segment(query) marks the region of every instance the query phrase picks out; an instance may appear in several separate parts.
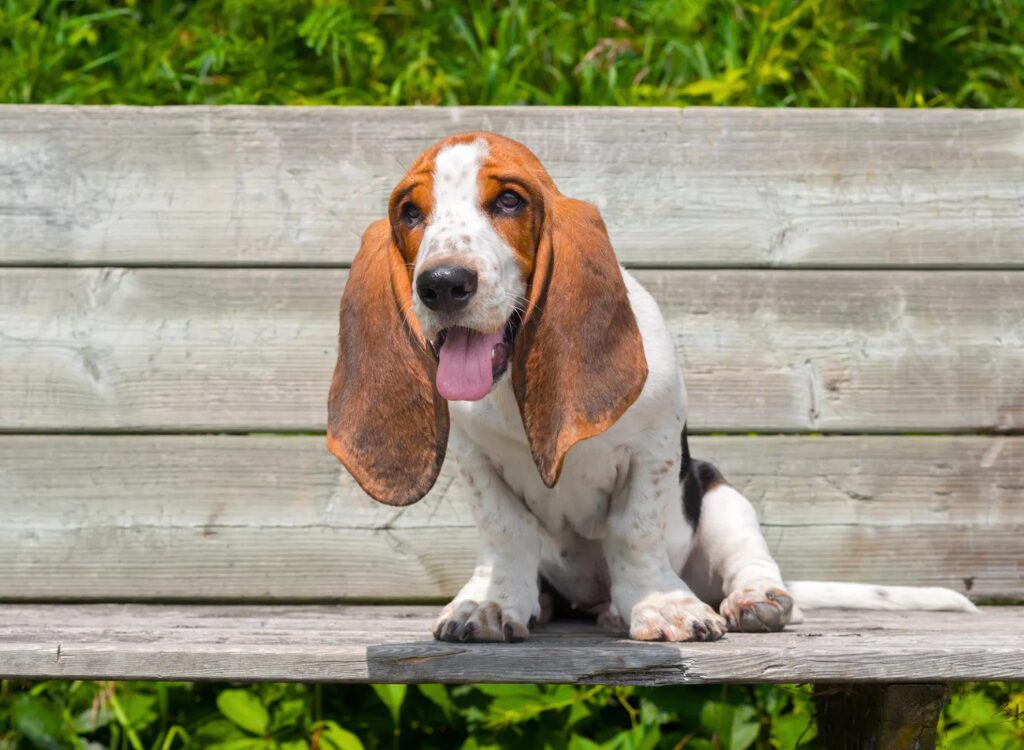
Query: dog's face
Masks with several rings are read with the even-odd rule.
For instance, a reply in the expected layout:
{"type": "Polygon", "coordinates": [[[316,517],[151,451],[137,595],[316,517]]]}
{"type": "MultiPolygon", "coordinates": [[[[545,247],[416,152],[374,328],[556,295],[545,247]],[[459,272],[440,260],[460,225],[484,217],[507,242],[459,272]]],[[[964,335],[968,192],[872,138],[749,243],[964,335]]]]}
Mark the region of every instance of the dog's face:
{"type": "Polygon", "coordinates": [[[507,370],[515,336],[528,302],[527,295],[543,224],[545,204],[554,185],[538,160],[522,145],[493,135],[472,134],[450,139],[422,155],[392,193],[389,203],[389,219],[398,248],[412,272],[412,313],[439,360],[436,382],[440,395],[447,400],[473,401],[484,397],[507,370]]]}
{"type": "Polygon", "coordinates": [[[639,395],[648,373],[642,343],[622,276],[599,214],[592,206],[561,195],[537,158],[522,144],[488,133],[471,133],[448,138],[423,153],[391,194],[387,219],[373,224],[364,235],[341,301],[338,357],[329,397],[328,446],[369,494],[388,504],[414,503],[432,486],[444,457],[448,427],[447,402],[483,399],[508,371],[531,451],[543,481],[553,487],[570,446],[607,429],[639,395]]]}

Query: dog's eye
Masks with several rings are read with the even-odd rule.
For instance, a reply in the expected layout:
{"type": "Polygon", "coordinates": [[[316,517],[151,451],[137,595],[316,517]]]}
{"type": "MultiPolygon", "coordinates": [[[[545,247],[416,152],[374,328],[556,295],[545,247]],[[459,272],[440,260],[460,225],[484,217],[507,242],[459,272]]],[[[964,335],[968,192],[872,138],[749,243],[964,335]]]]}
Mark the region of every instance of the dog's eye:
{"type": "Polygon", "coordinates": [[[401,210],[402,219],[411,227],[416,225],[422,220],[423,216],[421,209],[413,203],[405,203],[401,210]]]}
{"type": "Polygon", "coordinates": [[[521,209],[525,202],[518,194],[510,190],[505,190],[497,198],[495,204],[496,208],[503,213],[512,214],[516,213],[521,209]]]}

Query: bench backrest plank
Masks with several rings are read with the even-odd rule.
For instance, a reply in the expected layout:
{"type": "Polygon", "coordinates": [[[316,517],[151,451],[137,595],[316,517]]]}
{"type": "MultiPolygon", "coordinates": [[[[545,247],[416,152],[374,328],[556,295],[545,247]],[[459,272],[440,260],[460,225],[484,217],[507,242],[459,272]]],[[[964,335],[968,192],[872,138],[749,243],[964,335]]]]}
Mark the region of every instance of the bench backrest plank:
{"type": "Polygon", "coordinates": [[[488,129],[523,141],[541,157],[564,192],[601,206],[619,256],[625,263],[664,266],[884,266],[1023,267],[1020,173],[1024,112],[666,108],[506,108],[82,107],[0,107],[0,201],[7,231],[0,234],[0,261],[5,263],[327,265],[350,261],[363,227],[380,216],[388,193],[403,171],[426,145],[453,132],[488,129]]]}
{"type": "Polygon", "coordinates": [[[115,108],[0,107],[0,433],[0,599],[427,599],[451,595],[472,565],[474,535],[460,482],[448,466],[432,496],[408,510],[389,509],[366,499],[323,448],[324,401],[334,355],[337,302],[359,233],[382,213],[388,190],[419,150],[446,133],[484,127],[524,140],[546,162],[564,191],[601,205],[621,257],[656,295],[678,338],[696,433],[731,433],[694,442],[757,502],[771,544],[787,576],[949,585],[979,597],[1024,597],[1021,562],[1024,527],[1024,209],[1020,201],[1024,112],[917,112],[862,110],[115,108]]]}
{"type": "MultiPolygon", "coordinates": [[[[386,507],[367,498],[325,450],[321,436],[32,436],[0,436],[0,585],[0,598],[193,599],[298,599],[424,600],[451,595],[466,579],[473,566],[475,533],[462,484],[448,465],[431,496],[406,510],[386,507]]],[[[769,542],[788,577],[947,585],[981,597],[1024,597],[1020,566],[1024,521],[1020,468],[1024,458],[1024,437],[694,437],[695,450],[718,461],[726,475],[757,503],[769,542]]]]}
{"type": "MultiPolygon", "coordinates": [[[[636,275],[654,293],[676,334],[691,404],[691,426],[702,431],[972,432],[1013,430],[1024,426],[1024,349],[1020,342],[1024,273],[1003,271],[778,271],[774,270],[637,270],[636,275]]],[[[6,359],[17,364],[0,369],[0,417],[5,428],[22,430],[317,431],[324,429],[326,395],[334,363],[338,302],[346,273],[339,269],[39,269],[0,269],[0,327],[16,333],[3,342],[6,359]]]]}

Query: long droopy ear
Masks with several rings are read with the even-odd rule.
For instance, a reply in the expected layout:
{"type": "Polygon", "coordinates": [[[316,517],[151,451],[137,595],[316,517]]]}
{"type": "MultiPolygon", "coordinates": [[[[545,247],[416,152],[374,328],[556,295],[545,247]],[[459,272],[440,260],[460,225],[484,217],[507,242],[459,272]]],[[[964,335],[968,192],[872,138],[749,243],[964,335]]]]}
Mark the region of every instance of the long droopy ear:
{"type": "Polygon", "coordinates": [[[559,195],[545,203],[544,224],[539,241],[527,307],[516,345],[512,373],[513,386],[535,463],[546,486],[553,487],[558,480],[566,453],[576,442],[598,435],[610,427],[638,397],[649,373],[640,334],[622,276],[601,217],[594,206],[559,195]]]}
{"type": "Polygon", "coordinates": [[[434,484],[445,455],[449,427],[447,403],[437,394],[434,384],[436,364],[429,354],[415,320],[404,313],[412,303],[409,276],[385,219],[369,226],[352,266],[340,305],[338,354],[328,401],[328,446],[367,493],[382,503],[400,506],[412,504],[424,496],[434,484]]]}

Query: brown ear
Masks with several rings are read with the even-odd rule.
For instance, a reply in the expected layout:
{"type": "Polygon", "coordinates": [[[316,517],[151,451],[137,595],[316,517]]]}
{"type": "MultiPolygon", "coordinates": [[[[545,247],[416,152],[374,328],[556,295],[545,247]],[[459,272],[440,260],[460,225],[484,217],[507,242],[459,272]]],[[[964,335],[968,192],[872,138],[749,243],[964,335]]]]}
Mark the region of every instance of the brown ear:
{"type": "Polygon", "coordinates": [[[559,195],[545,206],[545,224],[538,246],[528,304],[515,348],[512,375],[513,386],[534,459],[544,483],[551,488],[557,482],[566,453],[576,442],[598,435],[610,427],[639,396],[648,374],[642,341],[619,266],[597,208],[559,195]]]}
{"type": "Polygon", "coordinates": [[[449,426],[447,404],[437,393],[434,384],[435,360],[428,354],[417,324],[405,314],[411,303],[411,287],[408,275],[386,219],[371,225],[364,235],[360,249],[352,265],[340,305],[338,355],[328,401],[328,447],[369,495],[388,505],[406,506],[420,499],[433,487],[445,455],[449,426]]]}

